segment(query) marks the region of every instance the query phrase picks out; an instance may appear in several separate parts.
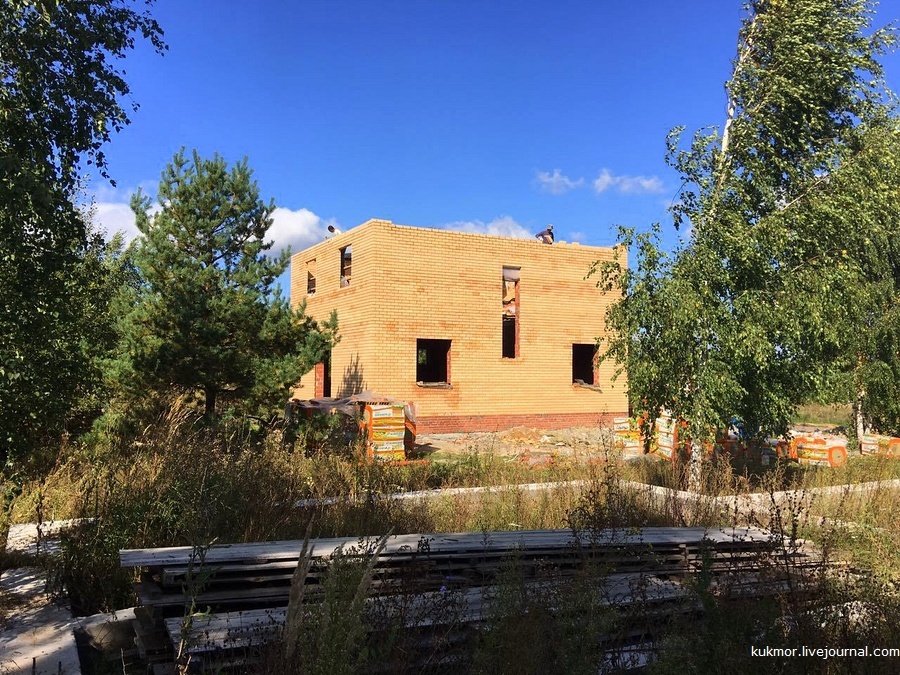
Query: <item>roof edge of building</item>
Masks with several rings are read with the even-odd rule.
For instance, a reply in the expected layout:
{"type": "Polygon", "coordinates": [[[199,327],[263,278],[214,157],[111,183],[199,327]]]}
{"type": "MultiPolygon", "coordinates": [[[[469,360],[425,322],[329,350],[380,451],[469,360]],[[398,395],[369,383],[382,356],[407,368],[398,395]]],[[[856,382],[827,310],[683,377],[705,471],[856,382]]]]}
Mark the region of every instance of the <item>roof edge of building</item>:
{"type": "MultiPolygon", "coordinates": [[[[344,237],[351,233],[358,233],[362,228],[377,227],[400,228],[425,232],[445,234],[470,238],[484,238],[494,240],[505,240],[542,244],[533,238],[524,238],[464,231],[433,227],[398,224],[388,219],[372,218],[336,236],[315,244],[300,251],[293,253],[292,257],[310,251],[332,239],[336,240],[344,237]]],[[[614,245],[602,246],[582,244],[578,242],[571,242],[559,241],[551,245],[556,248],[571,248],[581,250],[587,250],[610,251],[614,245]]]]}

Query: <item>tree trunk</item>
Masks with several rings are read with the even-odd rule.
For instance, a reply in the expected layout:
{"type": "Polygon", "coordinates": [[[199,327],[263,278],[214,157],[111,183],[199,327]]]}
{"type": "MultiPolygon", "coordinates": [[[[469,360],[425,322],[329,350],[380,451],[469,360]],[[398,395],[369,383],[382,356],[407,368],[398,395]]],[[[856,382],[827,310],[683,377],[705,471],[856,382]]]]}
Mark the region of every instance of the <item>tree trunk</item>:
{"type": "Polygon", "coordinates": [[[863,413],[863,408],[864,390],[861,384],[858,382],[856,390],[856,397],[853,406],[853,414],[856,431],[857,442],[862,444],[862,440],[865,433],[865,427],[863,413]]]}
{"type": "Polygon", "coordinates": [[[688,471],[689,471],[688,480],[688,490],[699,494],[701,486],[702,465],[703,457],[703,446],[701,442],[692,439],[690,445],[690,457],[688,471]]]}
{"type": "Polygon", "coordinates": [[[212,420],[215,418],[216,410],[216,405],[217,389],[210,386],[205,386],[205,415],[208,420],[212,420]]]}
{"type": "Polygon", "coordinates": [[[863,412],[863,405],[865,393],[862,377],[862,369],[864,362],[864,356],[858,353],[857,362],[857,367],[854,374],[855,384],[855,398],[853,404],[853,421],[855,425],[856,434],[858,443],[862,443],[863,436],[865,433],[865,426],[863,412]]]}

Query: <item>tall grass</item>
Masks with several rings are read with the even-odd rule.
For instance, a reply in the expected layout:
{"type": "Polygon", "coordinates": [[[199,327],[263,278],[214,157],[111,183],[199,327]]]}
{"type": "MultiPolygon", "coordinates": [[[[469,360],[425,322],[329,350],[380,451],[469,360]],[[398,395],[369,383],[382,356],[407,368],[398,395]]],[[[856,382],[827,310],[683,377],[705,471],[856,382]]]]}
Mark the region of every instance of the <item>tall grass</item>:
{"type": "MultiPolygon", "coordinates": [[[[675,496],[660,502],[631,485],[630,481],[678,489],[686,482],[679,466],[649,458],[624,463],[612,455],[597,464],[562,458],[537,468],[481,451],[454,460],[398,466],[369,462],[351,445],[332,453],[326,446],[308,453],[275,437],[258,438],[240,427],[196,428],[189,417],[174,416],[113,447],[72,445],[49,475],[9,494],[7,514],[12,521],[70,518],[92,519],[65,537],[61,556],[50,564],[53,581],[67,592],[78,612],[89,613],[134,605],[130,576],[119,569],[118,550],[127,548],[293,539],[308,531],[311,537],[524,529],[567,527],[577,531],[657,525],[739,525],[749,521],[745,514],[689,505],[675,496]],[[478,485],[502,486],[499,490],[402,500],[388,498],[389,493],[478,485]],[[533,492],[520,488],[522,484],[551,481],[582,481],[533,492]]],[[[710,497],[798,489],[798,498],[749,520],[775,527],[789,537],[809,537],[823,548],[826,560],[844,560],[853,566],[854,574],[821,576],[814,597],[784,595],[745,605],[721,598],[698,581],[696,591],[706,618],[685,631],[673,624],[654,672],[802,672],[797,662],[748,660],[750,643],[856,646],[859,642],[887,647],[899,632],[900,530],[896,525],[897,489],[814,497],[815,489],[828,485],[900,478],[900,462],[866,457],[835,470],[779,464],[768,468],[717,461],[704,462],[701,491],[710,497]],[[814,612],[837,612],[837,617],[815,623],[814,612]],[[853,602],[856,619],[840,613],[853,602]],[[713,671],[707,665],[719,650],[713,671]]],[[[597,653],[577,644],[608,629],[610,616],[582,605],[596,576],[549,590],[522,589],[512,560],[496,604],[480,632],[467,634],[461,668],[477,672],[540,669],[573,672],[598,666],[597,653]],[[548,614],[547,606],[567,609],[548,614]]],[[[378,632],[358,631],[362,609],[356,601],[366,570],[348,560],[331,568],[334,614],[327,632],[318,614],[303,614],[292,641],[310,655],[365,650],[364,656],[350,661],[355,673],[377,662],[400,673],[403,650],[421,647],[423,635],[408,635],[398,628],[410,612],[444,612],[452,625],[454,594],[443,595],[433,607],[382,607],[378,632]]],[[[896,661],[807,663],[807,672],[890,672],[896,661]]],[[[290,672],[299,665],[293,652],[282,651],[270,672],[290,672]]],[[[425,640],[437,654],[446,648],[439,634],[425,640]]],[[[323,657],[305,671],[342,672],[320,666],[332,659],[323,657]]],[[[427,655],[419,670],[441,670],[427,655]]]]}
{"type": "Polygon", "coordinates": [[[829,425],[849,427],[851,422],[852,409],[852,405],[827,405],[811,403],[800,406],[793,420],[795,424],[808,424],[829,425]]]}

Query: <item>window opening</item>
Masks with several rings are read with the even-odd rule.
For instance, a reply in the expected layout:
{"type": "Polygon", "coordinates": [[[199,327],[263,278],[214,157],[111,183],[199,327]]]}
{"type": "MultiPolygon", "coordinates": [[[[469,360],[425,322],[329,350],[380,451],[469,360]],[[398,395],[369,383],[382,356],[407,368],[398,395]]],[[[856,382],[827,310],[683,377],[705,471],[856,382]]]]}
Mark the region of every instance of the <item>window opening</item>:
{"type": "Polygon", "coordinates": [[[349,245],[340,249],[341,256],[340,277],[340,284],[342,288],[350,285],[351,278],[352,258],[352,246],[349,245]]]}
{"type": "Polygon", "coordinates": [[[517,334],[517,322],[515,317],[511,316],[504,316],[502,326],[502,357],[510,359],[516,358],[517,334]]]}
{"type": "Polygon", "coordinates": [[[450,364],[450,352],[451,340],[431,339],[417,339],[416,379],[418,383],[429,384],[449,384],[450,364]]]}
{"type": "Polygon", "coordinates": [[[572,383],[591,385],[596,385],[597,344],[572,344],[572,383]]]}
{"type": "Polygon", "coordinates": [[[311,296],[316,294],[316,260],[312,260],[307,263],[307,295],[311,296]]]}
{"type": "Polygon", "coordinates": [[[502,303],[502,357],[513,359],[519,357],[519,286],[520,268],[503,266],[502,303]]]}

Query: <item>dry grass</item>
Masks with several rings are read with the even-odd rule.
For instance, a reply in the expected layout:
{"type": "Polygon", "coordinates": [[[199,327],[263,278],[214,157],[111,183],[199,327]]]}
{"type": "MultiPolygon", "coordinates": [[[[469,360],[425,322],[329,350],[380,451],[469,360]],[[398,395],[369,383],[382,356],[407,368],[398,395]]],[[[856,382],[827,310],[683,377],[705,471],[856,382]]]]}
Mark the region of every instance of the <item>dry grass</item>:
{"type": "Polygon", "coordinates": [[[831,425],[849,427],[851,422],[852,409],[852,405],[827,405],[811,403],[800,406],[794,419],[794,424],[810,424],[831,425]]]}
{"type": "MultiPolygon", "coordinates": [[[[679,489],[685,477],[670,463],[649,459],[633,462],[609,461],[591,464],[561,458],[538,468],[482,452],[446,461],[399,467],[362,461],[358,455],[321,453],[308,457],[273,440],[253,445],[177,427],[150,431],[123,449],[101,456],[85,447],[71,452],[43,481],[25,484],[7,514],[13,521],[93,517],[97,523],[77,530],[64,542],[62,557],[52,566],[53,577],[63,583],[78,608],[88,613],[133,605],[130,580],[118,569],[119,548],[291,539],[301,536],[379,536],[389,531],[400,533],[476,531],[570,527],[576,529],[662,525],[743,525],[743,516],[718,509],[689,507],[675,495],[660,502],[629,486],[628,480],[679,489]],[[499,490],[407,500],[389,499],[388,493],[479,485],[501,486],[499,490]],[[521,484],[551,481],[581,481],[536,492],[522,490],[521,484]],[[297,508],[300,500],[324,500],[341,496],[340,500],[297,508]]],[[[830,485],[900,478],[900,460],[857,459],[839,470],[780,465],[765,469],[711,461],[704,464],[703,493],[712,496],[799,489],[798,498],[764,515],[786,533],[806,536],[822,546],[829,560],[846,560],[863,573],[835,581],[821,591],[821,603],[833,605],[857,600],[900,609],[893,584],[900,583],[900,530],[895,523],[900,489],[882,489],[869,493],[810,497],[816,489],[830,485]]],[[[672,650],[654,667],[660,672],[706,672],[701,665],[718,641],[736,640],[746,647],[754,629],[750,621],[756,608],[783,617],[801,611],[792,603],[748,609],[744,616],[730,617],[717,598],[704,598],[709,618],[695,636],[680,636],[677,626],[672,630],[672,649],[681,649],[685,658],[671,658],[672,650]]],[[[830,628],[780,638],[789,642],[808,638],[811,644],[851,645],[864,637],[857,628],[845,626],[843,636],[830,628]]],[[[887,647],[899,612],[871,620],[869,640],[884,639],[887,647]]],[[[721,660],[729,674],[754,671],[743,653],[729,649],[721,660]]],[[[514,613],[492,618],[498,627],[524,625],[521,605],[514,613]]],[[[473,662],[494,671],[499,652],[489,652],[473,662]]],[[[331,649],[341,630],[319,635],[320,649],[331,649]]],[[[564,624],[554,639],[566,641],[574,636],[564,624]]],[[[356,622],[352,612],[334,616],[339,629],[342,621],[356,622]]],[[[802,672],[797,665],[781,663],[777,672],[802,672]]],[[[351,581],[366,570],[345,571],[351,581]]],[[[360,585],[349,582],[351,601],[360,585]]],[[[529,644],[543,644],[536,633],[529,644]]],[[[774,668],[757,660],[755,667],[774,668]]]]}

